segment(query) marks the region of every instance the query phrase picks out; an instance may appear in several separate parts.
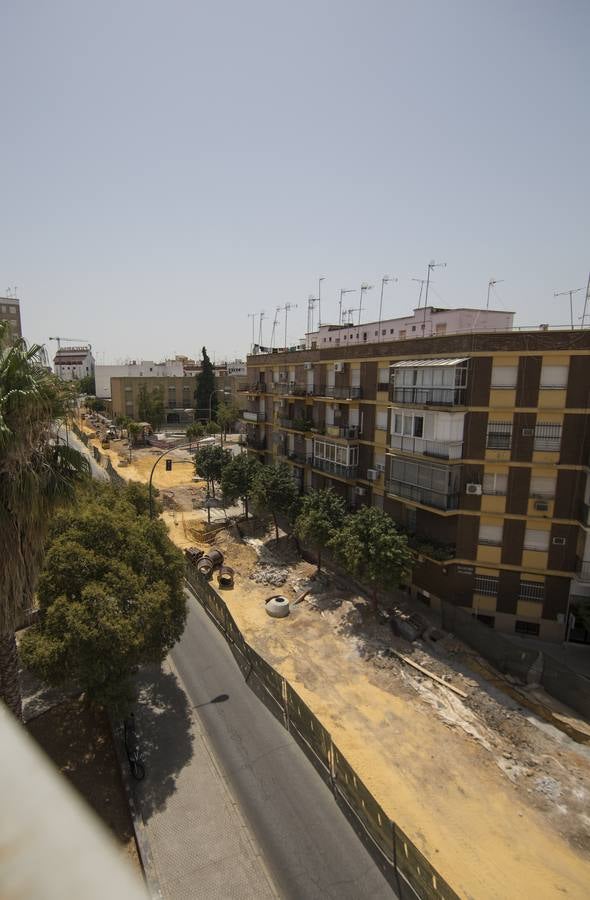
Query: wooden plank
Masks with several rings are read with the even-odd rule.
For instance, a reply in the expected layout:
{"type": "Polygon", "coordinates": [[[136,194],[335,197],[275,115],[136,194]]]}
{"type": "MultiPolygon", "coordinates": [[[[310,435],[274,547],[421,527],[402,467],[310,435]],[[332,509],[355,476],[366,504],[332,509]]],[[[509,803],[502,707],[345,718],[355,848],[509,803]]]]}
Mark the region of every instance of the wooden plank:
{"type": "Polygon", "coordinates": [[[446,688],[452,691],[464,699],[467,699],[468,694],[460,689],[450,684],[439,677],[422,666],[409,659],[391,647],[391,651],[397,657],[407,664],[446,688]]]}

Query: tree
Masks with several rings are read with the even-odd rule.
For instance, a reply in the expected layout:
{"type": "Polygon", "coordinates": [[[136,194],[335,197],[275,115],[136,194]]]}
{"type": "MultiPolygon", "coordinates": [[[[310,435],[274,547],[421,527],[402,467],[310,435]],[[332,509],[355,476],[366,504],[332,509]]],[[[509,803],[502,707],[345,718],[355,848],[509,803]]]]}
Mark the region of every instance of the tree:
{"type": "Polygon", "coordinates": [[[145,431],[144,427],[141,423],[132,421],[127,425],[128,436],[129,442],[131,447],[135,446],[139,441],[140,436],[144,436],[142,437],[145,438],[145,431]]]}
{"type": "Polygon", "coordinates": [[[22,653],[25,663],[34,673],[55,687],[73,682],[84,691],[89,702],[108,706],[119,712],[132,697],[131,675],[138,666],[151,662],[161,662],[182,633],[186,618],[186,603],[183,590],[183,562],[181,553],[173,545],[162,522],[138,511],[128,490],[119,491],[109,486],[96,485],[83,494],[76,506],[57,515],[52,526],[50,543],[39,585],[38,595],[42,612],[40,623],[27,631],[22,640],[22,653]]]}
{"type": "Polygon", "coordinates": [[[202,423],[198,422],[193,422],[187,427],[186,432],[186,436],[188,440],[190,445],[190,449],[192,449],[192,442],[195,441],[195,442],[204,437],[206,432],[205,427],[202,423]]]}
{"type": "Polygon", "coordinates": [[[215,482],[221,481],[223,469],[228,463],[231,457],[231,453],[217,445],[208,445],[198,449],[195,458],[195,473],[202,478],[206,479],[208,490],[210,484],[213,496],[215,498],[215,482]]]}
{"type": "Polygon", "coordinates": [[[300,511],[295,522],[295,534],[303,541],[308,543],[314,547],[317,553],[317,572],[321,571],[321,552],[342,525],[345,518],[345,500],[331,488],[312,491],[302,498],[300,511]]]}
{"type": "Polygon", "coordinates": [[[228,428],[234,424],[239,415],[239,411],[235,405],[223,402],[220,403],[217,411],[216,420],[220,426],[224,437],[227,435],[228,428]]]}
{"type": "Polygon", "coordinates": [[[0,323],[0,697],[18,718],[22,718],[22,710],[15,629],[24,610],[31,607],[44,554],[45,540],[51,511],[72,497],[74,485],[90,473],[88,461],[71,447],[53,441],[52,432],[54,423],[66,416],[69,394],[62,382],[42,367],[41,346],[33,344],[29,349],[21,338],[13,342],[6,323],[0,323]]]}
{"type": "Polygon", "coordinates": [[[287,464],[282,462],[272,466],[261,466],[256,475],[252,489],[252,500],[257,511],[270,513],[273,519],[277,545],[279,540],[277,514],[289,514],[297,501],[298,497],[298,489],[292,475],[292,468],[287,464]]]}
{"type": "Polygon", "coordinates": [[[206,431],[208,435],[214,436],[215,435],[220,434],[221,430],[220,425],[215,421],[212,420],[206,424],[206,431]]]}
{"type": "Polygon", "coordinates": [[[104,400],[99,398],[93,397],[86,397],[85,404],[86,408],[92,412],[104,412],[106,409],[106,405],[104,400]]]}
{"type": "Polygon", "coordinates": [[[146,386],[142,385],[139,393],[138,412],[140,421],[148,422],[155,432],[160,428],[164,420],[164,410],[163,393],[162,388],[158,386],[149,393],[146,386]]]}
{"type": "Polygon", "coordinates": [[[196,402],[196,418],[205,422],[209,420],[209,408],[212,413],[211,418],[215,420],[217,408],[217,396],[215,392],[216,387],[214,369],[208,355],[205,346],[202,349],[202,361],[201,372],[197,375],[195,396],[196,402]]]}
{"type": "Polygon", "coordinates": [[[254,456],[247,453],[242,453],[232,457],[222,471],[221,486],[224,499],[229,504],[236,502],[240,498],[244,504],[246,520],[248,519],[248,506],[254,483],[261,464],[254,456]]]}
{"type": "Polygon", "coordinates": [[[96,392],[95,379],[94,375],[85,376],[78,381],[78,388],[80,393],[94,396],[96,392]]]}
{"type": "Polygon", "coordinates": [[[414,556],[407,544],[407,537],[398,532],[391,517],[378,508],[366,506],[346,517],[340,529],[334,534],[329,543],[341,565],[354,577],[370,586],[372,602],[376,611],[378,606],[377,595],[378,588],[388,589],[405,581],[412,567],[414,556]]]}

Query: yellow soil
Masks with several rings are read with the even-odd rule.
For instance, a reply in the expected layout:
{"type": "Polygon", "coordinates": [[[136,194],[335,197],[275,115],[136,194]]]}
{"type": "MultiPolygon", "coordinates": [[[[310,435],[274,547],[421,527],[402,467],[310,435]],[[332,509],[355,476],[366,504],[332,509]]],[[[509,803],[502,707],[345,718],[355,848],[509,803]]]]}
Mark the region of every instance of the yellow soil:
{"type": "MultiPolygon", "coordinates": [[[[246,640],[286,678],[325,725],[337,745],[393,821],[398,823],[459,895],[477,900],[552,900],[557,897],[586,899],[589,895],[590,861],[573,850],[537,811],[523,801],[486,752],[464,735],[444,726],[426,707],[378,687],[371,680],[367,665],[335,631],[330,622],[301,603],[287,619],[271,619],[265,614],[263,600],[276,590],[253,582],[247,577],[255,560],[254,550],[223,535],[217,543],[226,553],[226,561],[236,569],[235,589],[223,595],[246,640]]],[[[203,519],[203,511],[163,513],[173,541],[182,548],[198,542],[198,521],[203,519]]],[[[131,468],[118,470],[126,477],[146,478],[147,462],[142,462],[133,475],[131,468]]],[[[286,587],[280,590],[293,598],[293,590],[286,587]]]]}

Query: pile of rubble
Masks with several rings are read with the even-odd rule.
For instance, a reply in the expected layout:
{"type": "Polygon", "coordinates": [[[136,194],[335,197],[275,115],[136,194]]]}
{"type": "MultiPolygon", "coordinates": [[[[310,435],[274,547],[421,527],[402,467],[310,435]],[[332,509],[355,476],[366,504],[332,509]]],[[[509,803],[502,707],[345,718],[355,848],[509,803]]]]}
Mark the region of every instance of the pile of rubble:
{"type": "Polygon", "coordinates": [[[278,566],[259,562],[250,574],[249,578],[257,583],[278,587],[284,585],[287,580],[289,573],[288,569],[282,568],[278,566]]]}

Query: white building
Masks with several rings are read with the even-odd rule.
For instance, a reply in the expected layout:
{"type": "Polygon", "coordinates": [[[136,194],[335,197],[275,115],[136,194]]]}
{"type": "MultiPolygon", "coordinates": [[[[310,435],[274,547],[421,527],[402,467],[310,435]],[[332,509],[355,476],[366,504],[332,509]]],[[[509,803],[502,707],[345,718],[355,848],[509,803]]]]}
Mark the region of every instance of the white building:
{"type": "Polygon", "coordinates": [[[57,351],[54,358],[54,373],[65,381],[76,380],[95,374],[95,361],[89,345],[84,346],[70,347],[60,347],[57,351]]]}
{"type": "Polygon", "coordinates": [[[96,397],[104,399],[111,397],[111,378],[119,377],[181,377],[185,374],[182,360],[168,360],[158,363],[146,359],[139,362],[135,361],[120,365],[98,365],[95,369],[96,397]]]}
{"type": "Polygon", "coordinates": [[[226,370],[228,376],[241,376],[245,377],[247,374],[247,367],[245,361],[239,360],[235,360],[227,363],[226,370]]]}
{"type": "Polygon", "coordinates": [[[322,325],[318,330],[307,335],[307,346],[313,349],[360,344],[390,341],[457,333],[512,330],[515,313],[485,309],[461,308],[442,308],[430,306],[415,309],[412,316],[384,320],[380,323],[376,321],[354,325],[349,323],[341,325],[322,325]]]}

